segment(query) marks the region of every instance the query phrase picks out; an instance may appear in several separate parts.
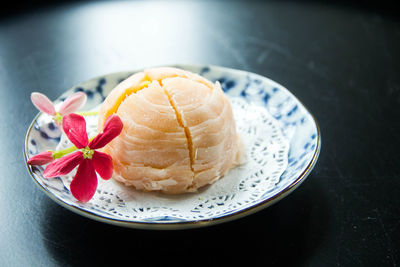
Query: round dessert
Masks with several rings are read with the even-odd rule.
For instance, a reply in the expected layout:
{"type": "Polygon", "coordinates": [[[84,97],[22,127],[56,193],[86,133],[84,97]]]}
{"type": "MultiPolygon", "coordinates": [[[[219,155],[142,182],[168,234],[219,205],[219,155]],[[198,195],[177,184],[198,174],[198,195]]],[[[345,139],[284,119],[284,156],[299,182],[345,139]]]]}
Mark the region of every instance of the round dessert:
{"type": "Polygon", "coordinates": [[[113,157],[115,179],[137,189],[147,191],[160,191],[170,194],[176,194],[195,191],[202,186],[213,183],[221,177],[230,169],[239,163],[241,156],[240,141],[237,133],[230,103],[224,94],[219,83],[213,84],[208,80],[196,74],[176,68],[151,68],[135,74],[123,81],[114,88],[105,100],[100,109],[98,126],[101,130],[107,117],[115,113],[120,117],[124,125],[122,133],[105,147],[104,151],[113,157]]]}

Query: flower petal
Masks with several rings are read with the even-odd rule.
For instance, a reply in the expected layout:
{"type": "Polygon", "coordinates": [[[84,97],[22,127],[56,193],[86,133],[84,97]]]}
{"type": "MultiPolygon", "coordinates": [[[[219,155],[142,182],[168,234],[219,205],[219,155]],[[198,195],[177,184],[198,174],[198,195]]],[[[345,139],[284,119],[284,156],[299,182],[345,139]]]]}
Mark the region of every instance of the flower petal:
{"type": "Polygon", "coordinates": [[[32,165],[43,165],[48,163],[54,160],[53,155],[53,153],[49,151],[45,151],[45,152],[40,153],[28,159],[27,164],[32,165]]]}
{"type": "Polygon", "coordinates": [[[70,185],[71,192],[76,199],[83,202],[87,202],[92,198],[96,191],[98,181],[97,176],[94,169],[92,160],[88,159],[84,159],[78,168],[77,172],[75,176],[70,185]]]}
{"type": "Polygon", "coordinates": [[[43,94],[37,92],[33,92],[31,95],[31,100],[35,107],[41,111],[52,116],[54,116],[56,113],[54,106],[54,105],[48,97],[43,94]]]}
{"type": "Polygon", "coordinates": [[[81,151],[77,151],[75,152],[67,155],[61,158],[55,160],[47,166],[43,174],[44,178],[50,178],[59,176],[67,174],[71,171],[79,164],[83,161],[83,156],[81,151]]]}
{"type": "Polygon", "coordinates": [[[78,92],[74,94],[69,96],[62,104],[60,107],[59,112],[60,114],[64,116],[69,114],[77,110],[83,106],[86,102],[87,98],[86,94],[82,92],[78,92]]]}
{"type": "Polygon", "coordinates": [[[110,179],[113,173],[113,164],[112,157],[109,155],[105,153],[97,151],[95,151],[92,159],[94,167],[96,171],[102,178],[106,180],[110,179]]]}
{"type": "Polygon", "coordinates": [[[86,131],[86,122],[83,116],[76,114],[72,113],[63,117],[63,129],[68,138],[76,147],[80,149],[86,147],[88,144],[88,137],[86,131]]]}
{"type": "Polygon", "coordinates": [[[104,147],[107,144],[120,134],[122,130],[123,126],[123,124],[120,118],[116,115],[112,115],[107,118],[107,119],[104,125],[103,132],[99,134],[90,142],[89,147],[92,149],[96,149],[104,147]]]}

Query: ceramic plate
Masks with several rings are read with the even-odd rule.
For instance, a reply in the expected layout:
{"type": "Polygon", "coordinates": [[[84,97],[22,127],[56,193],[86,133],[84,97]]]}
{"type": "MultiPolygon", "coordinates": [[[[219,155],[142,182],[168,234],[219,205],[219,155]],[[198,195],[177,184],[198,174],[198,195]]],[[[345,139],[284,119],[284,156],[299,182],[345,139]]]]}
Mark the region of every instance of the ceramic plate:
{"type": "MultiPolygon", "coordinates": [[[[214,82],[218,81],[231,101],[238,131],[243,141],[246,153],[245,162],[232,170],[214,184],[204,187],[197,192],[174,196],[158,193],[140,192],[112,180],[104,181],[100,178],[98,188],[92,200],[87,203],[76,201],[69,190],[70,176],[45,179],[42,175],[44,168],[40,166],[27,166],[29,172],[39,187],[51,198],[61,205],[81,215],[103,222],[126,227],[149,229],[178,229],[200,227],[224,222],[245,216],[269,206],[289,194],[308,176],[316,162],[319,154],[321,138],[318,126],[314,118],[296,97],[281,85],[265,77],[249,72],[214,66],[180,65],[174,66],[197,73],[214,82]]],[[[24,147],[25,160],[35,154],[62,146],[64,139],[60,131],[47,114],[39,113],[33,121],[27,132],[24,147]]],[[[121,81],[137,71],[108,74],[80,84],[70,89],[57,99],[56,103],[61,101],[74,92],[82,91],[89,95],[85,110],[94,109],[100,105],[111,90],[121,81]]],[[[97,120],[96,116],[88,116],[88,131],[95,126],[97,120]]]]}

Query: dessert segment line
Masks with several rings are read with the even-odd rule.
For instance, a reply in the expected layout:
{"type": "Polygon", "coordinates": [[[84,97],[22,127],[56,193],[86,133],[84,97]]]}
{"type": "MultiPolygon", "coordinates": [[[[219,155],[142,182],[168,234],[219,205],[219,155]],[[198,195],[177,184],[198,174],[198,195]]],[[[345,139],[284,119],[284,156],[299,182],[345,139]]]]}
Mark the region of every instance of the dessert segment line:
{"type": "MultiPolygon", "coordinates": [[[[194,161],[194,157],[193,144],[190,131],[188,127],[184,125],[181,114],[180,113],[176,106],[172,97],[167,90],[163,88],[166,95],[167,96],[171,106],[174,110],[179,124],[184,130],[188,146],[190,163],[190,168],[193,173],[193,179],[194,177],[194,171],[193,167],[194,161]]],[[[162,84],[160,81],[160,85],[162,88],[162,84]]]]}
{"type": "Polygon", "coordinates": [[[128,97],[133,94],[135,94],[139,91],[144,89],[148,87],[151,82],[146,76],[145,79],[137,86],[132,86],[125,89],[124,88],[124,93],[117,99],[117,103],[110,109],[107,112],[105,117],[107,118],[111,115],[117,113],[118,110],[121,105],[126,99],[128,97]]]}

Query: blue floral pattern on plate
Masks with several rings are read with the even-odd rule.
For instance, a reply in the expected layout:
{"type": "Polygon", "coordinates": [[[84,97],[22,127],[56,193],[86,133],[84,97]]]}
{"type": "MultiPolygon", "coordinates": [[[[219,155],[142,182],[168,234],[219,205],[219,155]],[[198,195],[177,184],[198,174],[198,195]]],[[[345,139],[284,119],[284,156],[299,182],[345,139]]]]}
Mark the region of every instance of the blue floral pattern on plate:
{"type": "MultiPolygon", "coordinates": [[[[227,95],[232,98],[239,98],[249,103],[266,109],[278,123],[281,131],[289,142],[290,146],[287,165],[280,178],[271,188],[265,190],[252,201],[242,206],[236,205],[228,208],[203,220],[201,215],[193,218],[182,217],[170,207],[157,207],[158,210],[165,209],[168,215],[152,217],[141,219],[134,215],[130,216],[119,213],[118,208],[124,209],[125,201],[115,193],[98,190],[101,195],[102,205],[87,203],[80,203],[74,200],[69,191],[60,178],[50,179],[42,179],[43,166],[29,166],[28,169],[37,183],[53,200],[67,208],[82,215],[101,221],[113,224],[137,228],[165,229],[198,227],[231,220],[251,213],[268,206],[282,198],[295,189],[307,176],[311,171],[318,157],[321,139],[317,123],[313,117],[293,94],[284,87],[273,81],[257,74],[222,67],[212,66],[177,65],[176,67],[188,70],[199,74],[212,81],[218,81],[227,95]]],[[[42,151],[52,149],[60,142],[61,131],[56,127],[49,117],[38,115],[35,119],[28,131],[25,143],[25,158],[29,157],[42,151]]],[[[135,72],[122,72],[96,78],[72,88],[62,95],[56,102],[62,101],[69,95],[78,91],[84,91],[88,96],[88,101],[84,109],[91,109],[100,104],[111,90],[121,81],[135,72]]],[[[213,205],[223,205],[224,200],[234,196],[225,195],[216,197],[198,205],[192,212],[199,212],[213,205]]],[[[135,213],[151,212],[153,211],[138,208],[135,213]]]]}

